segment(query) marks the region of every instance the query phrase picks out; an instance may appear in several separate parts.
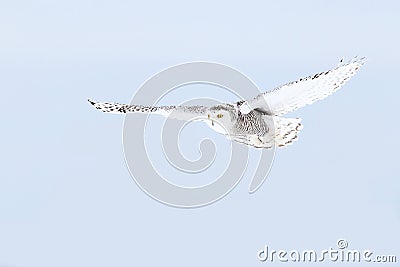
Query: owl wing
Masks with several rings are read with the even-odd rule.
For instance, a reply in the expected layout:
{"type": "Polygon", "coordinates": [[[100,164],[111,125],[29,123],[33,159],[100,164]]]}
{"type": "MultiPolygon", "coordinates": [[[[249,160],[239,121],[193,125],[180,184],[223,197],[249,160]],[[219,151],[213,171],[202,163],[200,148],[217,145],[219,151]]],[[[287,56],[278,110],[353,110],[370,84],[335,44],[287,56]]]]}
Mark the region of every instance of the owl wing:
{"type": "Polygon", "coordinates": [[[188,121],[192,119],[205,117],[207,107],[201,106],[147,106],[124,104],[105,102],[96,102],[92,100],[88,99],[88,102],[95,108],[103,112],[109,113],[120,114],[130,113],[153,114],[160,115],[169,118],[188,121]]]}
{"type": "Polygon", "coordinates": [[[280,115],[285,114],[307,105],[314,103],[315,101],[323,99],[330,95],[342,87],[356,72],[365,62],[365,58],[354,58],[346,63],[342,63],[342,60],[337,67],[325,72],[321,72],[314,75],[285,84],[274,89],[258,95],[253,99],[246,101],[238,102],[239,108],[242,113],[246,114],[255,109],[270,115],[280,115]]]}

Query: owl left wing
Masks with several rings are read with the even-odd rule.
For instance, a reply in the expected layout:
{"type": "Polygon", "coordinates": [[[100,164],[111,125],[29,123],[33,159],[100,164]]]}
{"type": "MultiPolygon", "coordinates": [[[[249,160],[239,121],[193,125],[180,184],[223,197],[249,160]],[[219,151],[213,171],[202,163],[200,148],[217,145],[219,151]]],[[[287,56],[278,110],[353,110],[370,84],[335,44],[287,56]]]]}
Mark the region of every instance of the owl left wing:
{"type": "Polygon", "coordinates": [[[340,89],[356,72],[365,62],[365,58],[355,58],[346,63],[340,62],[336,68],[310,76],[285,84],[274,89],[258,95],[253,99],[246,101],[238,102],[240,111],[245,114],[249,113],[251,110],[256,109],[270,115],[280,115],[285,114],[307,105],[314,103],[315,101],[323,99],[340,89]]]}

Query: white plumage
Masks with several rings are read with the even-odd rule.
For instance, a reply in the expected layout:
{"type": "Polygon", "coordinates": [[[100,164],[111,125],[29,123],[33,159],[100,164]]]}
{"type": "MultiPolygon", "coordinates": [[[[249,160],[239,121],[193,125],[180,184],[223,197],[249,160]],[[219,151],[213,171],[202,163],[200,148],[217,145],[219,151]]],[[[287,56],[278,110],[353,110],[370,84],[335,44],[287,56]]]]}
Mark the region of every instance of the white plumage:
{"type": "Polygon", "coordinates": [[[283,147],[298,139],[298,133],[302,128],[301,119],[284,118],[280,116],[325,98],[341,88],[356,72],[365,62],[364,58],[355,58],[346,63],[340,62],[338,66],[328,71],[322,72],[285,84],[274,89],[258,95],[251,100],[222,104],[213,107],[195,106],[143,106],[112,103],[100,103],[88,100],[94,107],[104,112],[117,113],[135,113],[158,114],[170,118],[184,120],[199,119],[204,121],[213,129],[220,133],[225,135],[232,140],[259,148],[270,148],[276,145],[283,147]]]}
{"type": "Polygon", "coordinates": [[[247,113],[251,110],[257,108],[261,109],[271,115],[282,115],[325,98],[341,88],[342,85],[355,74],[358,69],[364,64],[366,58],[353,58],[349,63],[344,63],[341,61],[337,67],[325,72],[321,72],[280,86],[270,91],[260,94],[253,99],[246,101],[247,103],[241,106],[240,112],[247,113]],[[268,103],[268,107],[265,106],[265,102],[268,103]]]}

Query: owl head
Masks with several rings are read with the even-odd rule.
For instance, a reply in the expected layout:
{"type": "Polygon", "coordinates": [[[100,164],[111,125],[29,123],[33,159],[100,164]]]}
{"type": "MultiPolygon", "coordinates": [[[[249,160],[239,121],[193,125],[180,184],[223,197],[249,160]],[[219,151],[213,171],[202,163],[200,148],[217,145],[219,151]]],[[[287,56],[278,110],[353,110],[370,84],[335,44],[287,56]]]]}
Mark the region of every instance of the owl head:
{"type": "Polygon", "coordinates": [[[207,113],[208,119],[208,123],[212,128],[218,132],[225,133],[226,133],[226,129],[230,129],[236,117],[236,111],[234,107],[234,106],[227,104],[223,105],[218,105],[210,108],[207,113]]]}

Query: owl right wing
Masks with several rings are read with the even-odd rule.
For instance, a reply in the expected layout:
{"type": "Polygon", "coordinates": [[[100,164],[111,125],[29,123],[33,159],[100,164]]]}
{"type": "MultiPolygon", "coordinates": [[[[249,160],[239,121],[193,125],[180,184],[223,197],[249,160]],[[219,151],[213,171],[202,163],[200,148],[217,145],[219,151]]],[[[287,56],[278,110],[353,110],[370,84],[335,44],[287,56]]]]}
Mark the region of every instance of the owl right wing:
{"type": "Polygon", "coordinates": [[[355,58],[345,64],[341,62],[336,68],[323,72],[285,84],[274,89],[258,95],[252,100],[238,102],[239,108],[242,113],[246,114],[255,109],[270,115],[280,115],[285,114],[307,105],[314,103],[315,101],[323,99],[340,89],[356,72],[365,62],[365,58],[355,58]]]}
{"type": "Polygon", "coordinates": [[[95,108],[103,112],[109,113],[120,114],[131,113],[154,114],[163,116],[169,118],[181,120],[191,120],[197,118],[202,118],[206,116],[207,107],[201,106],[148,106],[134,105],[124,104],[105,102],[96,102],[92,100],[88,99],[88,102],[95,108]]]}

